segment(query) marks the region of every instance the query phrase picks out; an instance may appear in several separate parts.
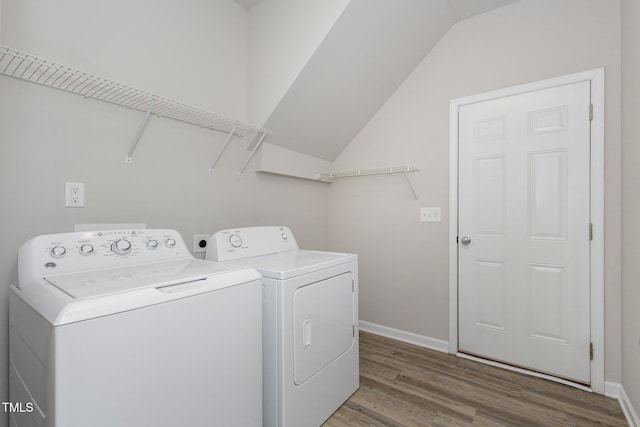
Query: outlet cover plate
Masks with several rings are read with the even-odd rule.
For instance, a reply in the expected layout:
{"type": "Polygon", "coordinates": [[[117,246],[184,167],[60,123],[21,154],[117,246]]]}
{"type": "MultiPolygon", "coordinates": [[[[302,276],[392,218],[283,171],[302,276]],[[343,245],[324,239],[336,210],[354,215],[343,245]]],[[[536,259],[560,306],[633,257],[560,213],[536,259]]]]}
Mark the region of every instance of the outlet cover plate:
{"type": "Polygon", "coordinates": [[[67,182],[65,189],[65,207],[82,208],[85,206],[85,192],[83,183],[73,183],[67,182]]]}
{"type": "Polygon", "coordinates": [[[202,253],[206,252],[206,245],[210,235],[206,234],[197,234],[195,235],[194,236],[194,240],[193,253],[202,253]],[[201,242],[204,242],[204,246],[202,246],[201,242]]]}

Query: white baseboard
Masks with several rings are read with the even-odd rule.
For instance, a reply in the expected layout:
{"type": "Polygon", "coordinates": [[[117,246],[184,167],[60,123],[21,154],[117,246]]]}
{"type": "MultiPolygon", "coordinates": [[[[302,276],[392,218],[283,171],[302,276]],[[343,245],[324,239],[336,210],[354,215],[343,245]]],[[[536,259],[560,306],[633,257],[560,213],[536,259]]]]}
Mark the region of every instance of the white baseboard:
{"type": "Polygon", "coordinates": [[[620,397],[621,384],[619,383],[612,382],[608,381],[605,381],[604,387],[604,395],[612,398],[619,399],[620,397]]]}
{"type": "Polygon", "coordinates": [[[605,384],[605,396],[616,398],[619,402],[630,427],[640,427],[640,418],[635,410],[628,397],[622,385],[617,383],[606,381],[605,384]]]}
{"type": "Polygon", "coordinates": [[[415,345],[444,353],[448,353],[448,341],[433,338],[377,324],[360,320],[359,325],[360,330],[415,345]]]}
{"type": "Polygon", "coordinates": [[[626,418],[628,423],[629,423],[630,427],[640,427],[640,417],[631,403],[623,387],[620,384],[619,390],[619,394],[618,399],[626,418]]]}

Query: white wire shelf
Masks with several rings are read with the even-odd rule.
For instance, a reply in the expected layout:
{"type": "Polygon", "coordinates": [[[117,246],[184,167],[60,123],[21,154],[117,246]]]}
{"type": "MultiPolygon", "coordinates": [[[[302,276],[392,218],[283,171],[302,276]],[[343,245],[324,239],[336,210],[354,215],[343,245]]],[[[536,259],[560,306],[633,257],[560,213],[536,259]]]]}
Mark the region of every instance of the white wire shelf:
{"type": "Polygon", "coordinates": [[[86,72],[79,70],[5,46],[0,45],[0,74],[81,95],[86,98],[95,99],[145,112],[145,118],[127,157],[129,162],[147,119],[151,115],[167,118],[236,136],[244,136],[252,134],[272,135],[270,130],[236,120],[138,89],[86,72]]]}
{"type": "Polygon", "coordinates": [[[357,177],[379,175],[386,175],[403,174],[416,201],[418,200],[418,198],[413,187],[407,175],[408,173],[420,171],[420,170],[409,165],[405,165],[403,166],[397,166],[380,168],[366,169],[360,169],[345,171],[328,172],[316,174],[316,179],[322,181],[331,182],[335,179],[340,178],[357,177]]]}
{"type": "Polygon", "coordinates": [[[150,93],[85,72],[69,67],[4,46],[0,44],[0,72],[5,75],[78,94],[88,98],[96,99],[131,108],[141,111],[147,111],[153,101],[153,106],[150,113],[159,117],[164,117],[203,127],[228,133],[236,126],[235,133],[239,136],[255,133],[272,134],[269,130],[255,126],[150,93]]]}
{"type": "Polygon", "coordinates": [[[405,165],[403,166],[398,166],[381,168],[365,169],[361,169],[346,171],[320,173],[316,174],[316,179],[321,180],[332,180],[338,178],[355,177],[377,175],[389,175],[401,173],[415,172],[420,170],[409,165],[405,165]]]}

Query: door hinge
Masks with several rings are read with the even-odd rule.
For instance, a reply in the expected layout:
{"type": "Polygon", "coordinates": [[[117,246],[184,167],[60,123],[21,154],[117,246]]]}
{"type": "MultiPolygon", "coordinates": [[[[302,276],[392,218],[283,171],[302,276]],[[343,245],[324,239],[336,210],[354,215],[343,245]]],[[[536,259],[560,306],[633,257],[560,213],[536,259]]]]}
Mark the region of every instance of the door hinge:
{"type": "Polygon", "coordinates": [[[590,343],[589,349],[590,359],[591,360],[593,360],[594,354],[593,347],[593,343],[590,343]]]}
{"type": "Polygon", "coordinates": [[[456,244],[460,243],[459,242],[459,236],[456,236],[456,244]]]}
{"type": "Polygon", "coordinates": [[[352,337],[356,338],[355,337],[355,325],[352,325],[352,337]]]}
{"type": "Polygon", "coordinates": [[[352,279],[352,293],[355,292],[355,281],[356,280],[352,279]]]}
{"type": "Polygon", "coordinates": [[[589,223],[589,239],[590,241],[593,240],[593,224],[591,223],[589,223]]]}
{"type": "Polygon", "coordinates": [[[593,104],[590,104],[589,107],[589,120],[592,121],[593,119],[593,104]]]}

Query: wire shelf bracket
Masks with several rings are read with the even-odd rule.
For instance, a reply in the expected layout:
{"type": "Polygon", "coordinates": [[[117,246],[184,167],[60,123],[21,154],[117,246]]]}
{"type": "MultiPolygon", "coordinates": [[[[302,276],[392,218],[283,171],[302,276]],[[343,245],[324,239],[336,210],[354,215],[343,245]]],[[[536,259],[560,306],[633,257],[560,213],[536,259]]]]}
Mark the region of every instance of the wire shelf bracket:
{"type": "Polygon", "coordinates": [[[418,197],[412,184],[408,176],[408,172],[404,172],[403,175],[405,178],[411,192],[415,200],[418,201],[418,197]]]}
{"type": "Polygon", "coordinates": [[[379,175],[386,175],[403,174],[411,192],[415,200],[418,201],[418,198],[414,188],[408,176],[408,173],[415,172],[421,170],[408,165],[398,166],[381,168],[367,169],[361,169],[346,171],[320,173],[316,174],[316,179],[325,182],[333,182],[333,180],[340,178],[357,177],[379,175]]]}
{"type": "Polygon", "coordinates": [[[233,119],[138,89],[86,72],[2,45],[0,45],[0,74],[38,84],[81,95],[85,98],[95,99],[145,112],[145,117],[126,156],[126,162],[131,164],[131,159],[150,116],[162,117],[224,133],[242,137],[253,134],[272,135],[270,130],[233,119]]]}
{"type": "Polygon", "coordinates": [[[213,170],[215,166],[221,157],[228,144],[231,140],[237,128],[237,125],[235,125],[229,133],[222,146],[218,153],[217,157],[215,159],[211,164],[209,168],[209,174],[213,173],[213,170]]]}
{"type": "Polygon", "coordinates": [[[147,110],[143,120],[140,126],[132,144],[128,152],[126,157],[125,162],[129,164],[132,163],[132,156],[136,148],[145,127],[150,115],[152,109],[155,103],[155,100],[152,100],[147,110]]]}
{"type": "Polygon", "coordinates": [[[246,167],[256,152],[257,150],[261,145],[263,141],[267,134],[266,133],[262,133],[260,138],[242,167],[238,175],[242,175],[246,167]]]}

